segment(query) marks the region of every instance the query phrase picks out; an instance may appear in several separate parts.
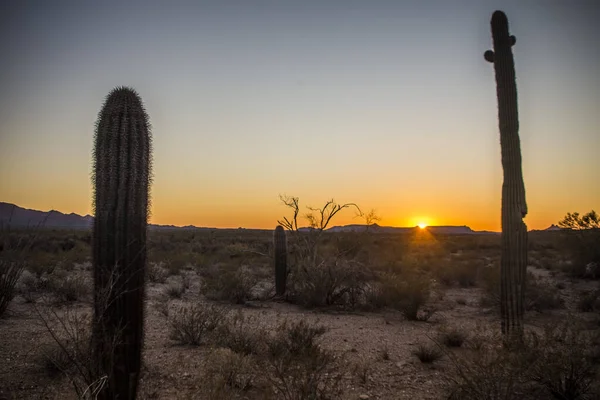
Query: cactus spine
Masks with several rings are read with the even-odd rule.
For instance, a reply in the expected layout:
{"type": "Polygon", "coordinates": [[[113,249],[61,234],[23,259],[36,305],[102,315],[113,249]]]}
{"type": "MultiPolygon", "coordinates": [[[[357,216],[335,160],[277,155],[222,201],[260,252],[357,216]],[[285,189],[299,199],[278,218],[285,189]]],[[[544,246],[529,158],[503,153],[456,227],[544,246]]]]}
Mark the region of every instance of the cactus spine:
{"type": "Polygon", "coordinates": [[[514,60],[511,48],[516,42],[515,36],[509,35],[508,19],[502,11],[494,11],[491,20],[491,27],[494,49],[485,52],[484,59],[494,64],[497,92],[499,125],[503,174],[501,222],[502,222],[501,278],[501,329],[506,340],[521,339],[523,332],[524,296],[525,291],[527,256],[527,229],[523,220],[527,212],[520,146],[517,100],[514,60]]]}
{"type": "Polygon", "coordinates": [[[287,249],[286,234],[284,228],[279,224],[274,231],[274,253],[275,275],[276,296],[284,296],[286,291],[287,269],[287,249]]]}
{"type": "Polygon", "coordinates": [[[149,212],[149,191],[151,180],[151,137],[149,120],[140,97],[134,90],[122,86],[112,90],[106,98],[96,124],[93,158],[94,168],[93,176],[95,217],[93,227],[94,312],[93,329],[93,354],[98,377],[106,376],[107,380],[99,395],[100,399],[135,399],[139,380],[143,339],[147,221],[149,212]]]}

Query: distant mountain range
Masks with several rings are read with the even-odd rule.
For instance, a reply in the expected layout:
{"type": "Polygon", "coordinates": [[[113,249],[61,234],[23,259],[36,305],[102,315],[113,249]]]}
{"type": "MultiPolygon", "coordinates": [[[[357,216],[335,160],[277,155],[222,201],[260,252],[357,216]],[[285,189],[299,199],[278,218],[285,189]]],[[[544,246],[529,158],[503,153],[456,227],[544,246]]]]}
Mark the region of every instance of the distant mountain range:
{"type": "MultiPolygon", "coordinates": [[[[10,226],[15,228],[32,227],[58,228],[61,229],[91,229],[94,217],[90,215],[82,216],[74,213],[66,214],[55,210],[45,211],[26,209],[10,203],[0,202],[0,226],[10,226]]],[[[415,227],[387,227],[376,224],[368,225],[353,224],[344,226],[335,226],[326,230],[332,232],[363,232],[367,230],[374,233],[396,233],[411,232],[421,228],[415,227]]],[[[498,234],[498,232],[482,231],[475,231],[467,226],[430,226],[426,228],[430,233],[449,234],[498,234]]],[[[162,225],[150,224],[149,228],[155,230],[191,229],[214,230],[218,228],[204,227],[198,227],[191,225],[180,227],[172,225],[162,225]]],[[[562,229],[553,225],[546,229],[546,231],[562,229]]],[[[299,229],[307,232],[310,228],[301,228],[299,229]]]]}

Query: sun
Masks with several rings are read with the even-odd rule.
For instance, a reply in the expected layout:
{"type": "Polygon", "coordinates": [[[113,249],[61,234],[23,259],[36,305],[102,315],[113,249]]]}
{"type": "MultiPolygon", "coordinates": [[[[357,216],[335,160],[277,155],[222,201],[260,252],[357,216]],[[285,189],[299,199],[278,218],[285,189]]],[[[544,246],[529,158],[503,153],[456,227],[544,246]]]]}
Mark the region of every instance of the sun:
{"type": "Polygon", "coordinates": [[[425,229],[428,225],[426,223],[422,222],[420,224],[419,222],[417,226],[421,229],[425,229]]]}

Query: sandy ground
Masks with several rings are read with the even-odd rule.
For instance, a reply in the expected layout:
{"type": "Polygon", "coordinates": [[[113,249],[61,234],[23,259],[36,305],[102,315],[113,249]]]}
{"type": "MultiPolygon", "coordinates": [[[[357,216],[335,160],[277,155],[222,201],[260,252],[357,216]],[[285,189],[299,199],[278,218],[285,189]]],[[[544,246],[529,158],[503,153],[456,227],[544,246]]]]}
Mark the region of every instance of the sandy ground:
{"type": "MultiPolygon", "coordinates": [[[[271,327],[283,319],[317,321],[328,328],[322,339],[322,346],[333,351],[349,365],[343,380],[343,399],[440,399],[444,396],[443,373],[451,367],[447,358],[431,364],[423,364],[412,353],[416,345],[427,342],[443,324],[459,327],[468,333],[499,330],[499,317],[493,310],[482,308],[479,304],[482,288],[447,288],[433,295],[428,307],[438,310],[428,322],[413,322],[405,320],[398,312],[367,312],[345,313],[334,311],[311,311],[288,304],[270,301],[254,302],[249,306],[231,306],[249,316],[255,316],[262,326],[271,327]],[[359,378],[351,365],[359,365],[366,370],[365,379],[359,378]]],[[[65,399],[76,398],[73,389],[64,377],[50,377],[40,362],[40,347],[53,342],[31,303],[26,303],[22,297],[16,297],[12,304],[9,317],[0,321],[0,399],[65,399]]],[[[145,349],[144,354],[145,367],[140,393],[142,399],[201,399],[203,361],[210,350],[206,346],[194,347],[176,345],[169,337],[167,321],[157,308],[157,304],[163,301],[160,295],[166,284],[150,284],[148,292],[145,349]]],[[[529,268],[539,277],[553,284],[559,278],[565,287],[559,290],[567,305],[566,309],[549,311],[543,313],[529,312],[526,317],[527,324],[533,327],[560,320],[570,312],[574,311],[575,293],[595,287],[594,283],[551,276],[545,269],[529,268]]],[[[181,301],[188,302],[199,300],[197,277],[181,301]]],[[[70,305],[69,310],[89,311],[89,302],[70,305]]]]}

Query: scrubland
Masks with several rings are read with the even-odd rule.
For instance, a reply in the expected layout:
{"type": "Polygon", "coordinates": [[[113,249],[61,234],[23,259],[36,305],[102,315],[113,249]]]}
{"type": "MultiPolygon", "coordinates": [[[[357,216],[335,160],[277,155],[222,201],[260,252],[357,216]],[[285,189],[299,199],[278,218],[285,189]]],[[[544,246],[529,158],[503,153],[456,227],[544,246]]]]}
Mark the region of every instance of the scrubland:
{"type": "MultiPolygon", "coordinates": [[[[308,257],[305,244],[311,233],[291,232],[288,238],[289,277],[286,297],[274,296],[273,231],[243,230],[196,230],[150,231],[148,246],[145,334],[140,399],[600,399],[598,376],[600,364],[600,285],[589,264],[598,253],[598,236],[581,241],[563,232],[532,232],[529,236],[529,259],[525,316],[526,336],[524,345],[514,349],[503,348],[500,336],[500,235],[433,235],[426,229],[403,234],[347,233],[322,233],[308,257]]],[[[14,295],[0,321],[0,399],[85,399],[100,382],[91,382],[89,328],[93,307],[91,237],[88,231],[38,230],[35,234],[25,231],[3,232],[1,245],[3,264],[12,257],[20,257],[24,267],[16,283],[14,295]],[[10,252],[24,241],[30,244],[18,255],[10,252]]]]}

